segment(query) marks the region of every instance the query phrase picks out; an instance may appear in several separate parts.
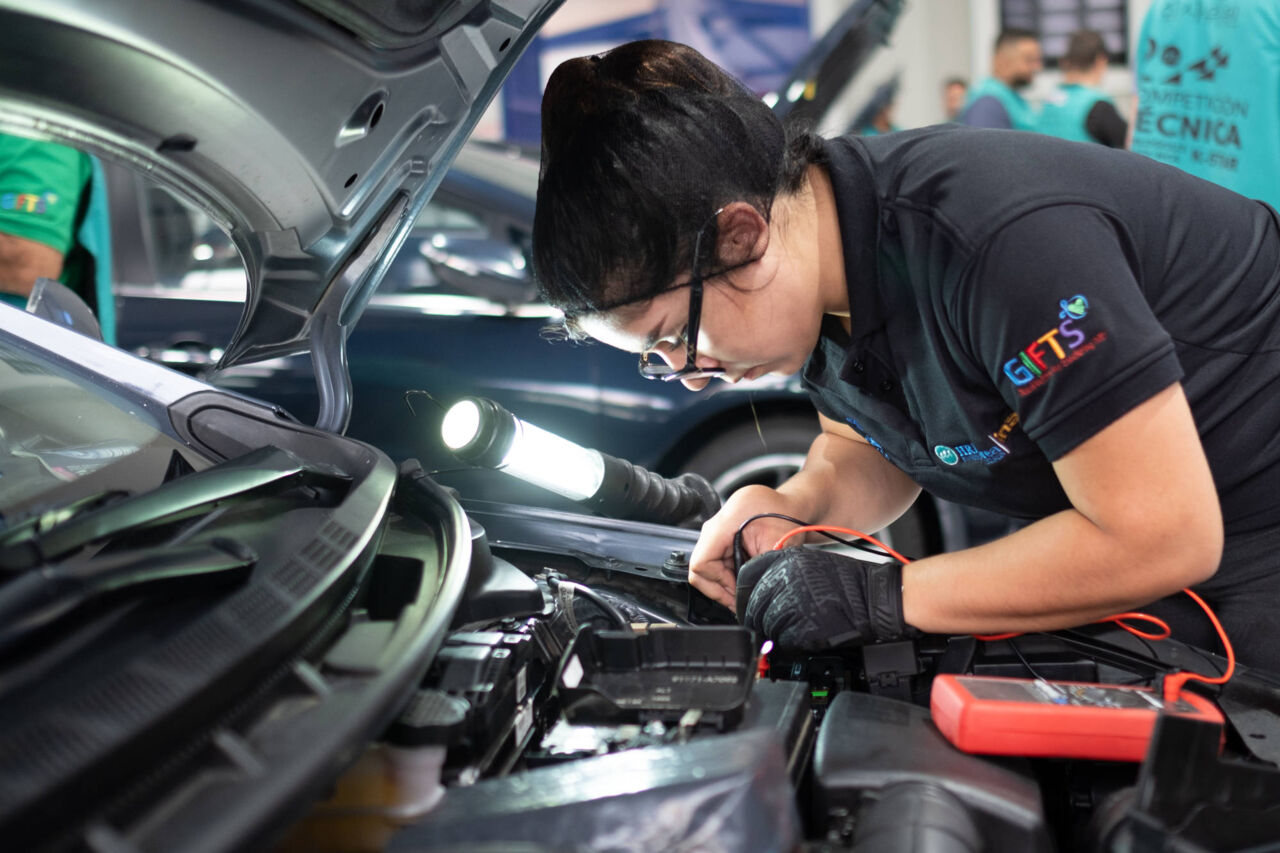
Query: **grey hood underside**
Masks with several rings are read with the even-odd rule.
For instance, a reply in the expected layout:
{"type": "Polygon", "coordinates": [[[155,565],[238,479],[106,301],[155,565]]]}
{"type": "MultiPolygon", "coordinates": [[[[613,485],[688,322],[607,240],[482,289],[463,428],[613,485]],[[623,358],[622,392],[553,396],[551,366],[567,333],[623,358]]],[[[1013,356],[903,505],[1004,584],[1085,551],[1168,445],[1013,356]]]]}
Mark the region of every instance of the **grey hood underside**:
{"type": "Polygon", "coordinates": [[[247,266],[248,288],[244,314],[220,366],[312,351],[322,397],[321,427],[342,431],[351,402],[345,362],[345,339],[419,212],[511,67],[560,0],[48,0],[0,0],[0,128],[12,133],[61,141],[144,171],[202,206],[229,232],[247,266]]]}

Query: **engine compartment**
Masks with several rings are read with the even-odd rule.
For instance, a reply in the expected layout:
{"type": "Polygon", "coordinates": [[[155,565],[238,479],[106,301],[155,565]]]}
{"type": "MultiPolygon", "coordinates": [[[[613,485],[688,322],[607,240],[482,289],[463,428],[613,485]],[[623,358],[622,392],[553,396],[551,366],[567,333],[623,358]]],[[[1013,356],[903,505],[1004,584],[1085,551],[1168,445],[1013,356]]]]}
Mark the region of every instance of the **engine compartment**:
{"type": "Polygon", "coordinates": [[[934,636],[823,655],[759,652],[745,629],[683,582],[691,531],[527,508],[477,504],[465,507],[472,524],[472,572],[449,634],[405,712],[339,785],[338,793],[295,828],[282,849],[445,850],[492,843],[532,850],[849,850],[986,849],[1067,850],[1167,849],[1237,849],[1280,838],[1280,772],[1273,749],[1280,744],[1280,682],[1244,671],[1216,696],[1229,720],[1226,731],[1170,716],[1160,720],[1146,762],[1123,762],[979,756],[958,751],[931,721],[928,706],[933,677],[943,672],[1150,686],[1180,667],[1215,674],[1226,664],[1215,655],[1170,641],[1154,644],[1104,626],[996,641],[934,636]]]}

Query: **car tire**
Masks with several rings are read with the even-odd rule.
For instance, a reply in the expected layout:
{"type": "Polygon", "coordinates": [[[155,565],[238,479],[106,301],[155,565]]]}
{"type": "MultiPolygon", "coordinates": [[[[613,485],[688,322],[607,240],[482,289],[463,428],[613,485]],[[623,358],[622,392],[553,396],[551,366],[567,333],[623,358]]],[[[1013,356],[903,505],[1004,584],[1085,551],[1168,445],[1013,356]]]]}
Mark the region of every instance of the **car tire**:
{"type": "Polygon", "coordinates": [[[697,473],[707,478],[724,498],[743,486],[757,484],[775,488],[800,469],[813,439],[820,432],[816,416],[777,415],[760,419],[758,433],[754,421],[736,425],[712,439],[686,460],[679,473],[697,473]]]}
{"type": "MultiPolygon", "coordinates": [[[[775,488],[799,470],[819,427],[815,416],[791,414],[760,417],[758,431],[754,422],[739,424],[718,435],[691,455],[677,473],[696,473],[706,477],[724,498],[742,486],[757,484],[775,488]]],[[[935,553],[941,549],[942,537],[937,514],[930,505],[931,499],[923,495],[901,517],[881,533],[884,542],[910,559],[935,553]]]]}

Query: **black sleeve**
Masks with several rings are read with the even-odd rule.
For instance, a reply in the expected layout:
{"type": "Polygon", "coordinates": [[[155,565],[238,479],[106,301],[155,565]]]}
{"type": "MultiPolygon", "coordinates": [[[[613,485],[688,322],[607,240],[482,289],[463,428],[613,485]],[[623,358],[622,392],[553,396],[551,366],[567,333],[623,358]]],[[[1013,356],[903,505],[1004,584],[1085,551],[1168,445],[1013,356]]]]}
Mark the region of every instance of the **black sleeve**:
{"type": "Polygon", "coordinates": [[[1123,148],[1127,137],[1128,125],[1111,102],[1104,100],[1098,100],[1086,117],[1085,127],[1090,136],[1105,145],[1115,148],[1123,148]]]}
{"type": "Polygon", "coordinates": [[[1183,376],[1171,338],[1151,310],[1126,250],[1125,237],[1104,213],[1084,205],[1064,204],[1027,213],[1005,226],[988,241],[967,276],[952,293],[947,309],[961,345],[984,371],[1009,406],[1018,413],[1025,431],[1050,461],[1054,461],[1183,376]]]}

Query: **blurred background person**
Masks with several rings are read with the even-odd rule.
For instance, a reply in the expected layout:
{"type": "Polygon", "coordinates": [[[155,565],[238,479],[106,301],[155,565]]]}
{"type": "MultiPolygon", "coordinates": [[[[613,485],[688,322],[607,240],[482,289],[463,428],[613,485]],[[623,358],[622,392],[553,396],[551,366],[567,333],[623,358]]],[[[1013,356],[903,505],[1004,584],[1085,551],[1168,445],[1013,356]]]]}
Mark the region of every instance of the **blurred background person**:
{"type": "Polygon", "coordinates": [[[64,145],[0,133],[0,300],[24,309],[37,278],[44,277],[60,281],[78,294],[98,316],[105,341],[114,342],[114,308],[111,291],[109,222],[102,169],[88,154],[64,145]]]}
{"type": "Polygon", "coordinates": [[[949,122],[956,121],[964,108],[968,95],[968,83],[964,78],[952,76],[946,79],[942,87],[942,100],[944,120],[949,122]]]}
{"type": "Polygon", "coordinates": [[[1066,53],[1061,57],[1062,83],[1043,103],[1037,129],[1043,133],[1075,141],[1095,142],[1116,148],[1124,147],[1128,129],[1127,123],[1118,112],[1113,101],[1099,88],[1108,65],[1108,53],[1102,36],[1093,30],[1080,30],[1071,35],[1066,53]]]}
{"type": "Polygon", "coordinates": [[[1189,4],[1175,0],[1153,0],[1145,18],[1138,42],[1136,67],[1137,101],[1131,149],[1280,209],[1280,3],[1275,0],[1238,0],[1189,4]]]}
{"type": "Polygon", "coordinates": [[[1035,130],[1037,117],[1035,112],[1019,91],[1026,89],[1043,66],[1041,50],[1037,34],[1029,30],[1017,28],[1005,28],[997,37],[994,48],[991,76],[983,80],[971,91],[968,102],[959,120],[963,124],[976,127],[1035,130]]]}
{"type": "Polygon", "coordinates": [[[868,102],[850,125],[850,132],[863,136],[878,135],[899,130],[893,119],[896,98],[899,86],[899,76],[894,77],[877,86],[868,102]]]}

